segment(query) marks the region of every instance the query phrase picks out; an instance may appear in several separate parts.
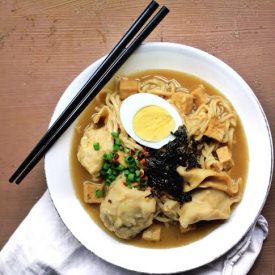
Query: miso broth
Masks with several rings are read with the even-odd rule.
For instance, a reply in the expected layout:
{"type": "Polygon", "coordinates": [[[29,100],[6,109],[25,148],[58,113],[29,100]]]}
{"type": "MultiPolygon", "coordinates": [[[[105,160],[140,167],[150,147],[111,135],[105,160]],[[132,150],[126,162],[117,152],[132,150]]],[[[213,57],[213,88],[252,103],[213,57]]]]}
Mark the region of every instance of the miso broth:
{"type": "MultiPolygon", "coordinates": [[[[83,200],[83,182],[90,179],[90,175],[81,165],[77,158],[78,147],[85,128],[91,121],[91,116],[94,112],[95,107],[101,100],[93,100],[90,104],[80,116],[76,122],[71,147],[71,154],[70,158],[71,166],[71,174],[75,192],[84,209],[88,212],[94,222],[104,231],[120,241],[132,245],[150,248],[167,248],[185,245],[198,240],[204,237],[218,227],[222,223],[227,221],[207,221],[197,223],[197,228],[186,233],[180,233],[179,226],[170,225],[167,227],[162,224],[161,240],[157,242],[149,242],[142,239],[140,234],[133,239],[125,241],[118,238],[111,232],[105,228],[99,216],[99,205],[95,204],[86,204],[83,200]]],[[[229,175],[235,178],[242,177],[244,186],[246,180],[248,165],[248,150],[245,135],[239,118],[238,120],[238,125],[235,132],[236,140],[233,149],[233,159],[235,164],[229,175]]],[[[199,84],[203,84],[206,88],[208,93],[212,95],[218,95],[222,96],[222,94],[209,84],[206,82],[194,76],[180,72],[168,70],[147,70],[130,75],[129,77],[133,79],[150,75],[159,75],[170,79],[174,78],[184,87],[191,89],[199,84]]],[[[112,82],[108,84],[111,89],[114,84],[112,82]]]]}

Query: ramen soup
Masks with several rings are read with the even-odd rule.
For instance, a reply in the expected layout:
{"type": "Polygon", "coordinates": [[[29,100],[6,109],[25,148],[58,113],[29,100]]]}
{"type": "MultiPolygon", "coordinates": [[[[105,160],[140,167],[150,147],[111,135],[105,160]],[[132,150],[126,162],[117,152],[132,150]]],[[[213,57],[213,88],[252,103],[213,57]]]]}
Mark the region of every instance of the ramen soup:
{"type": "Polygon", "coordinates": [[[241,122],[236,112],[228,100],[210,85],[201,79],[184,73],[167,70],[150,70],[127,76],[121,75],[112,80],[91,103],[81,115],[75,125],[71,151],[71,172],[76,193],[84,208],[101,228],[116,238],[129,244],[154,248],[166,248],[188,244],[205,236],[230,217],[234,206],[241,201],[246,179],[248,160],[247,144],[241,122]]]}

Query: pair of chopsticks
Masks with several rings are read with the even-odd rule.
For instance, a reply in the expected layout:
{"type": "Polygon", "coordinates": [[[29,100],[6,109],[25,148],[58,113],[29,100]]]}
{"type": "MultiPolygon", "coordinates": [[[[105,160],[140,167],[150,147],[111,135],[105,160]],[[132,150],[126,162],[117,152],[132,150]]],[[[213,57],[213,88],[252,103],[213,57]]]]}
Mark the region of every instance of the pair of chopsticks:
{"type": "Polygon", "coordinates": [[[159,6],[159,4],[153,0],[146,8],[116,45],[97,69],[65,109],[48,130],[10,178],[8,182],[19,184],[59,138],[92,100],[112,77],[121,66],[155,28],[167,14],[169,11],[164,5],[142,30],[141,29],[146,22],[153,14],[159,6]]]}

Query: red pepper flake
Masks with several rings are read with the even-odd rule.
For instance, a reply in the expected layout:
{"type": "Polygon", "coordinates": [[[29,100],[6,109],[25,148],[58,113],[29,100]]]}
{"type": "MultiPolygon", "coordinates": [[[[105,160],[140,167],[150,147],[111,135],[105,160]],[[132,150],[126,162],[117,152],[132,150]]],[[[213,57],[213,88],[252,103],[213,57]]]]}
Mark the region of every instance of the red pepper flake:
{"type": "Polygon", "coordinates": [[[116,153],[115,152],[113,159],[116,161],[119,159],[119,155],[116,153]]]}
{"type": "Polygon", "coordinates": [[[146,164],[145,163],[145,159],[144,158],[142,159],[138,162],[142,165],[146,164]]]}

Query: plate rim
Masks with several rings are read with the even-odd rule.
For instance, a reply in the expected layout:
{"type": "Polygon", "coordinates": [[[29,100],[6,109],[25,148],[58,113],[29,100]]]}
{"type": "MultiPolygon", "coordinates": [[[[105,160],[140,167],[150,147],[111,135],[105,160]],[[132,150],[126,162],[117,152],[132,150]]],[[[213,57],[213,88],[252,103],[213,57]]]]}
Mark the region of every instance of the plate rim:
{"type": "MultiPolygon", "coordinates": [[[[167,42],[149,42],[151,43],[146,43],[141,46],[140,50],[146,50],[152,48],[161,46],[161,47],[165,46],[173,48],[179,48],[186,49],[190,51],[193,51],[213,60],[215,63],[219,62],[219,65],[224,66],[227,71],[229,70],[232,75],[232,72],[235,78],[236,78],[244,84],[256,101],[257,105],[258,106],[265,121],[265,125],[267,132],[269,136],[270,157],[270,170],[269,181],[264,200],[261,202],[261,206],[257,214],[257,217],[262,209],[266,201],[270,188],[272,180],[274,161],[273,146],[271,133],[267,118],[261,105],[259,101],[253,91],[241,76],[228,65],[219,59],[215,57],[208,53],[196,48],[180,44],[173,43],[167,42]]],[[[76,77],[66,89],[63,93],[58,102],[54,110],[51,120],[50,125],[52,124],[55,118],[55,114],[61,111],[58,108],[59,104],[62,100],[64,95],[71,87],[74,83],[78,82],[79,78],[92,69],[97,67],[103,60],[105,56],[99,59],[91,64],[76,77]]],[[[45,171],[47,182],[48,189],[54,206],[63,222],[68,229],[74,236],[74,237],[80,241],[70,229],[66,222],[63,218],[56,206],[55,197],[52,193],[48,183],[49,174],[47,163],[47,154],[45,158],[45,164],[44,162],[45,171]]],[[[115,265],[131,270],[142,272],[159,273],[159,270],[155,272],[151,270],[144,271],[142,268],[138,270],[116,264],[116,262],[111,261],[103,257],[103,259],[115,265]]],[[[212,261],[220,257],[222,255],[218,255],[205,263],[201,263],[198,265],[188,269],[180,270],[172,270],[168,272],[180,272],[190,270],[196,268],[212,261]]],[[[253,221],[250,226],[242,236],[239,240],[248,232],[253,225],[253,221]]],[[[167,270],[166,270],[160,273],[168,273],[167,270]]],[[[237,242],[231,246],[231,248],[235,246],[237,242]]],[[[227,252],[230,248],[223,252],[223,254],[227,252]]],[[[86,245],[82,243],[84,246],[86,245]]],[[[100,255],[97,256],[101,257],[100,255]]]]}

